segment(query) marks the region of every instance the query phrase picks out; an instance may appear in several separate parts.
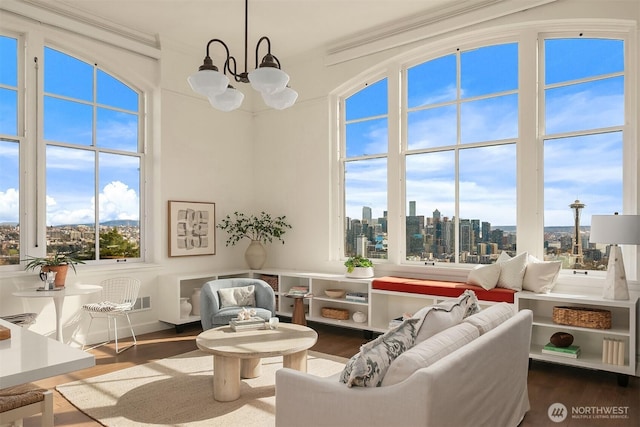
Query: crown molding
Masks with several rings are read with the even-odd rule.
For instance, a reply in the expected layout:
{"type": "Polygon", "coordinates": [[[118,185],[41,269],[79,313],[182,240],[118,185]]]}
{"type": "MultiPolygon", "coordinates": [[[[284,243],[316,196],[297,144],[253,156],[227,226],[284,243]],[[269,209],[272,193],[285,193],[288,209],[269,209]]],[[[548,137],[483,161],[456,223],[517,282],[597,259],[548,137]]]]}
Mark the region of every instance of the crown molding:
{"type": "Polygon", "coordinates": [[[414,17],[394,21],[376,30],[363,32],[328,46],[325,61],[325,65],[333,65],[426,39],[447,32],[466,27],[557,1],[559,0],[467,0],[436,10],[430,10],[423,14],[414,17]]]}
{"type": "Polygon", "coordinates": [[[160,44],[157,35],[153,35],[142,32],[102,19],[60,3],[55,5],[41,0],[1,0],[0,9],[38,23],[87,37],[156,59],[160,59],[160,44]]]}

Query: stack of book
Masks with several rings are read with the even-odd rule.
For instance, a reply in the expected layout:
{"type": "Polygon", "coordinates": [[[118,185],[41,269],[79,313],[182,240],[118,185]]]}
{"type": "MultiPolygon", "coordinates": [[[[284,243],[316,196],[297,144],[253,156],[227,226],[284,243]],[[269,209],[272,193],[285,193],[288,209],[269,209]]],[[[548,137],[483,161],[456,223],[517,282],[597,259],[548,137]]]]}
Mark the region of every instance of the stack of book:
{"type": "Polygon", "coordinates": [[[234,331],[250,330],[255,329],[265,329],[265,320],[261,318],[257,317],[252,317],[251,319],[245,320],[232,319],[229,323],[230,328],[234,331]]]}
{"type": "Polygon", "coordinates": [[[357,292],[347,292],[345,296],[346,300],[350,301],[367,303],[366,302],[368,301],[368,297],[367,293],[357,292]]]}
{"type": "Polygon", "coordinates": [[[303,297],[312,296],[310,295],[308,287],[304,286],[292,286],[289,290],[287,294],[289,296],[298,296],[303,297]]]}
{"type": "Polygon", "coordinates": [[[543,347],[542,352],[544,354],[548,354],[571,358],[578,358],[580,354],[580,347],[573,345],[566,347],[558,347],[550,343],[548,343],[543,347]]]}

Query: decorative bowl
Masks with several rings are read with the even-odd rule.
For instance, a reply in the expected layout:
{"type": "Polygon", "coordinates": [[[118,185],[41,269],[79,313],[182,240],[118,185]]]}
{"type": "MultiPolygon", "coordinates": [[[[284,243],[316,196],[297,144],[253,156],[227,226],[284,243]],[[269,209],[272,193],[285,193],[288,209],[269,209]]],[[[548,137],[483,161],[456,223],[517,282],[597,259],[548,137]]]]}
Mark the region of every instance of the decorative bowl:
{"type": "Polygon", "coordinates": [[[345,295],[346,291],[342,289],[327,289],[324,291],[327,296],[331,298],[341,298],[345,295]]]}

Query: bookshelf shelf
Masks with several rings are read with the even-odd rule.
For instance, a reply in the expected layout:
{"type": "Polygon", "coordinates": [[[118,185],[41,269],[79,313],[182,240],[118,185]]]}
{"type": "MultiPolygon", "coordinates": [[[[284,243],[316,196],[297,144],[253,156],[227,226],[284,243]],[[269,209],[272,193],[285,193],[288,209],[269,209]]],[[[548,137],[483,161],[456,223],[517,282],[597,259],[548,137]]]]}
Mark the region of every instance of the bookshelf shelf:
{"type": "Polygon", "coordinates": [[[530,355],[531,359],[611,372],[619,374],[619,384],[624,385],[628,382],[628,376],[637,376],[637,334],[636,327],[637,323],[638,295],[632,295],[630,300],[609,300],[596,296],[557,294],[537,294],[529,292],[517,292],[515,301],[517,310],[528,309],[534,311],[530,355]],[[612,317],[612,327],[608,329],[600,329],[563,325],[554,323],[552,319],[553,306],[566,306],[602,309],[611,311],[612,317]],[[573,344],[580,347],[581,353],[577,359],[555,355],[542,353],[542,348],[548,343],[551,335],[556,332],[567,332],[574,336],[573,344]],[[606,338],[624,342],[624,364],[603,363],[603,342],[606,338]]]}

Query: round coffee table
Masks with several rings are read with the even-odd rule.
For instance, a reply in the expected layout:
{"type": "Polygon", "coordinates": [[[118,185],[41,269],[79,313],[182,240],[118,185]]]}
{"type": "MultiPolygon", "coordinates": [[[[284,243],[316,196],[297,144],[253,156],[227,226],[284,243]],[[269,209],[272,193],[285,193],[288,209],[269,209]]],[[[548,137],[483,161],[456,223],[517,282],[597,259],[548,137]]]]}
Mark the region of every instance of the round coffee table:
{"type": "Polygon", "coordinates": [[[202,351],[213,354],[214,375],[213,382],[215,401],[232,401],[240,398],[240,384],[241,378],[254,378],[260,375],[261,357],[283,356],[283,366],[305,372],[307,368],[307,350],[317,342],[317,334],[314,330],[302,325],[284,323],[280,323],[277,329],[261,329],[233,332],[229,326],[219,327],[205,331],[198,335],[196,339],[197,347],[202,351]]]}

